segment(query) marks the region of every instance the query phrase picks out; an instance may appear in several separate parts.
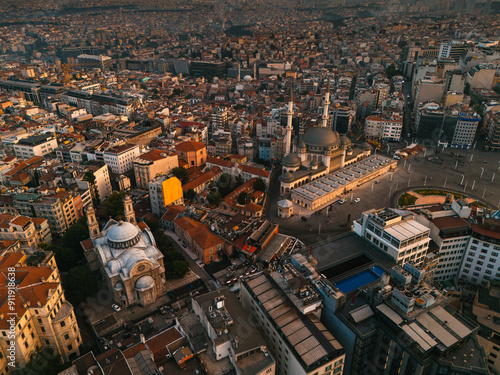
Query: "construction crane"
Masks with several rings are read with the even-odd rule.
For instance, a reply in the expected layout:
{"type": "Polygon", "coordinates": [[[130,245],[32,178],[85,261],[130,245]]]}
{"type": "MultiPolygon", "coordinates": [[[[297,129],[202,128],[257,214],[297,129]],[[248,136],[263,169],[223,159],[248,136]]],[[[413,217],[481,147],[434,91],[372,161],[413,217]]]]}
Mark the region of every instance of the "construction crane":
{"type": "Polygon", "coordinates": [[[64,83],[65,85],[69,85],[71,80],[71,73],[75,72],[77,73],[79,72],[71,68],[72,65],[68,64],[62,64],[63,75],[64,79],[64,83]]]}

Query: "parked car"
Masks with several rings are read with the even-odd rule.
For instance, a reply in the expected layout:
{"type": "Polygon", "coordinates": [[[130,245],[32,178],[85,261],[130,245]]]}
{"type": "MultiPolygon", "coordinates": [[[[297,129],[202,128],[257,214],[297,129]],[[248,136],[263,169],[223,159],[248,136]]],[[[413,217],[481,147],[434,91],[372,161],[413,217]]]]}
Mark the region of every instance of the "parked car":
{"type": "Polygon", "coordinates": [[[339,204],[341,204],[345,203],[345,199],[340,199],[339,202],[339,204]]]}
{"type": "Polygon", "coordinates": [[[114,311],[118,312],[121,311],[120,305],[119,307],[117,304],[112,304],[111,307],[114,311]]]}
{"type": "Polygon", "coordinates": [[[357,198],[353,201],[356,203],[360,202],[360,198],[357,198]]]}

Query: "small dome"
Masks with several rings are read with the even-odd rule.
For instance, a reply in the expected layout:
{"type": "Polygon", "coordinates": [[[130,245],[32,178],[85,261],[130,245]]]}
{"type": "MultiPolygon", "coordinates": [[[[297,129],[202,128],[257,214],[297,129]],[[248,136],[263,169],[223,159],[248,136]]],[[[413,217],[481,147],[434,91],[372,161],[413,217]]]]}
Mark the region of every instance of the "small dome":
{"type": "Polygon", "coordinates": [[[124,289],[124,286],[122,282],[120,281],[119,281],[115,283],[114,288],[116,291],[120,291],[124,289]]]}
{"type": "Polygon", "coordinates": [[[298,145],[298,148],[301,149],[305,149],[306,147],[306,145],[302,139],[301,139],[298,145]]]}
{"type": "Polygon", "coordinates": [[[293,203],[289,200],[288,199],[284,199],[277,202],[278,206],[282,208],[291,208],[293,207],[293,203]]]}
{"type": "Polygon", "coordinates": [[[125,242],[133,239],[140,233],[136,226],[128,222],[124,222],[120,221],[119,223],[115,225],[109,230],[107,235],[107,239],[113,242],[125,242]]]}
{"type": "Polygon", "coordinates": [[[360,147],[365,150],[371,150],[372,148],[372,147],[368,142],[364,142],[360,144],[360,147]]]}
{"type": "Polygon", "coordinates": [[[292,168],[297,167],[299,167],[301,164],[301,160],[297,155],[293,154],[288,154],[283,158],[282,163],[283,166],[292,168]]]}
{"type": "Polygon", "coordinates": [[[249,75],[245,75],[243,79],[244,81],[248,81],[246,82],[252,81],[252,77],[249,75]]]}
{"type": "Polygon", "coordinates": [[[340,145],[340,140],[338,132],[334,132],[331,128],[318,126],[310,129],[304,134],[303,138],[303,142],[307,145],[317,146],[324,147],[331,147],[340,145]]]}
{"type": "Polygon", "coordinates": [[[150,288],[154,286],[154,280],[150,275],[146,275],[141,277],[136,281],[135,285],[135,289],[140,290],[145,290],[150,288]]]}
{"type": "Polygon", "coordinates": [[[286,172],[282,175],[281,175],[280,179],[284,182],[288,182],[293,181],[293,177],[291,173],[287,172],[286,172]]]}

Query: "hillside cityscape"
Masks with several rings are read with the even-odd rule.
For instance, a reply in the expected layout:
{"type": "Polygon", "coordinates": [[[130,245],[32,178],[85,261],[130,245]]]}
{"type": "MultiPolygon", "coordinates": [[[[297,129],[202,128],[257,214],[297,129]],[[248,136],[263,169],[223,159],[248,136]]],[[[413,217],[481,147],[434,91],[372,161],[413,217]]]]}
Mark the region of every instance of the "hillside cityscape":
{"type": "Polygon", "coordinates": [[[0,1],[0,375],[395,375],[500,375],[500,0],[406,0],[402,1],[312,0],[233,1],[192,0],[0,1]]]}

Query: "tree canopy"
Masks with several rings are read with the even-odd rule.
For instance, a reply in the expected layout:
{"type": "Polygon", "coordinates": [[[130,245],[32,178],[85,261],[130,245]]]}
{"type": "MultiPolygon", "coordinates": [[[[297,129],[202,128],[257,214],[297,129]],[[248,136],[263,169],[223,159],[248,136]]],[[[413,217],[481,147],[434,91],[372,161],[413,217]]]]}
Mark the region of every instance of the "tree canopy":
{"type": "Polygon", "coordinates": [[[207,196],[207,199],[210,204],[215,205],[217,206],[222,198],[220,193],[217,191],[212,191],[214,192],[210,192],[207,196]]]}
{"type": "Polygon", "coordinates": [[[189,174],[185,168],[181,166],[177,167],[172,169],[172,174],[180,180],[183,185],[187,183],[189,178],[189,174]]]}
{"type": "Polygon", "coordinates": [[[239,194],[237,201],[238,201],[238,204],[243,205],[247,204],[249,200],[249,197],[247,192],[243,191],[243,192],[239,194]]]}
{"type": "Polygon", "coordinates": [[[99,290],[98,282],[94,274],[85,266],[78,266],[70,269],[63,283],[66,293],[67,298],[74,303],[78,304],[84,301],[85,299],[94,294],[99,290]]]}
{"type": "Polygon", "coordinates": [[[176,248],[169,237],[159,228],[153,231],[153,235],[155,239],[157,247],[164,256],[165,275],[167,279],[173,279],[182,277],[187,273],[189,269],[188,264],[180,252],[176,248]]]}
{"type": "Polygon", "coordinates": [[[255,182],[253,186],[254,190],[258,191],[265,192],[266,188],[266,185],[264,181],[260,178],[258,178],[255,182]]]}
{"type": "Polygon", "coordinates": [[[31,359],[24,368],[14,370],[14,375],[29,375],[33,374],[42,375],[50,375],[57,374],[64,370],[68,366],[66,365],[60,364],[60,356],[53,348],[45,346],[40,349],[36,350],[32,355],[31,359]]]}
{"type": "Polygon", "coordinates": [[[192,200],[196,197],[196,193],[193,189],[189,189],[186,193],[186,197],[188,200],[192,200]]]}
{"type": "Polygon", "coordinates": [[[116,220],[124,220],[124,207],[123,200],[125,195],[125,191],[119,191],[121,192],[114,191],[102,204],[102,213],[107,217],[111,217],[116,220]]]}

